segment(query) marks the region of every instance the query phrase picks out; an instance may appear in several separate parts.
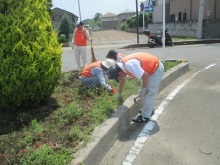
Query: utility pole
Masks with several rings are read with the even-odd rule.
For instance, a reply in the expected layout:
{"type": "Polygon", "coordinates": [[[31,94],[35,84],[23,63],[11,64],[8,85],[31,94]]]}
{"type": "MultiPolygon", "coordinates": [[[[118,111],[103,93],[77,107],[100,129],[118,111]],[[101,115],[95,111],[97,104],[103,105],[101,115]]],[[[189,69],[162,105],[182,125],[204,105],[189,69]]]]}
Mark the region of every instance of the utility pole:
{"type": "Polygon", "coordinates": [[[192,19],[192,0],[190,0],[190,22],[192,19]]]}
{"type": "Polygon", "coordinates": [[[80,4],[79,0],[78,1],[79,13],[80,17],[80,21],[82,21],[81,16],[80,4]]]}
{"type": "Polygon", "coordinates": [[[162,35],[163,41],[162,39],[163,46],[162,44],[163,52],[163,62],[165,62],[165,57],[166,59],[165,55],[166,57],[165,44],[165,0],[163,0],[163,28],[162,32],[163,36],[162,35]]]}
{"type": "Polygon", "coordinates": [[[202,39],[202,30],[203,22],[204,8],[204,4],[205,0],[200,0],[199,7],[199,15],[198,19],[197,32],[197,39],[202,39]]]}
{"type": "Polygon", "coordinates": [[[143,15],[143,32],[145,29],[145,20],[144,16],[145,12],[144,3],[142,2],[140,6],[141,11],[143,15]]]}
{"type": "Polygon", "coordinates": [[[137,44],[139,44],[139,32],[138,19],[138,0],[136,0],[136,21],[137,35],[137,44]]]}

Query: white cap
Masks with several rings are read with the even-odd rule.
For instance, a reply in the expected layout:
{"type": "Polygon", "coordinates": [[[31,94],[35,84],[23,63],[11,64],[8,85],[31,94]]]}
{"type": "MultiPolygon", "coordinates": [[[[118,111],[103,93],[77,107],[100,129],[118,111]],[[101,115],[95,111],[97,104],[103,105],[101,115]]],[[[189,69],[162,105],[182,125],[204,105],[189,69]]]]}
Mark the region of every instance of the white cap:
{"type": "Polygon", "coordinates": [[[102,61],[102,65],[106,67],[107,68],[111,67],[111,66],[115,65],[115,60],[111,59],[107,59],[104,61],[102,61]]]}

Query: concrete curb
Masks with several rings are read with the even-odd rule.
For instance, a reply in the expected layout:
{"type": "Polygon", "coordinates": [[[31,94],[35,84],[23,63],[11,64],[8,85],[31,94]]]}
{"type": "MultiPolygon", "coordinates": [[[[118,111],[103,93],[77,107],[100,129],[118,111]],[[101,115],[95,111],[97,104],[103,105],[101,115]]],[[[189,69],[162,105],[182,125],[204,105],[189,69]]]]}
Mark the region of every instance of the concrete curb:
{"type": "MultiPolygon", "coordinates": [[[[112,118],[108,119],[100,126],[95,129],[92,134],[91,142],[86,145],[87,146],[78,151],[74,154],[75,159],[72,160],[71,165],[78,165],[82,164],[89,165],[98,165],[104,156],[115,142],[118,139],[119,135],[125,133],[125,131],[129,128],[132,117],[133,117],[138,113],[138,109],[134,103],[134,100],[133,100],[136,95],[133,95],[126,99],[123,105],[119,107],[118,108],[116,112],[112,115],[112,118]]],[[[189,66],[188,62],[183,62],[178,65],[165,73],[165,76],[163,77],[159,91],[163,90],[166,87],[172,82],[179,77],[188,71],[189,71],[189,66]]]]}
{"type": "MultiPolygon", "coordinates": [[[[212,40],[206,40],[190,41],[184,41],[174,42],[174,46],[177,45],[187,45],[202,44],[209,44],[216,43],[220,43],[220,39],[214,39],[212,40]]],[[[120,48],[121,49],[133,48],[148,47],[148,44],[133,44],[131,45],[130,45],[120,48]]],[[[157,45],[156,47],[158,47],[157,45]]]]}

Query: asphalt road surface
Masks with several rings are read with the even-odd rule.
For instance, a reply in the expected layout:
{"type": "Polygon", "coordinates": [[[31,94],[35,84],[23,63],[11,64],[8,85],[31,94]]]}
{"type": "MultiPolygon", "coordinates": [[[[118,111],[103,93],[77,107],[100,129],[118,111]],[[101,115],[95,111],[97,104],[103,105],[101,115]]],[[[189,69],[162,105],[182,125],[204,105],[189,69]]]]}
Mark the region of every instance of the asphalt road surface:
{"type": "MultiPolygon", "coordinates": [[[[212,44],[208,45],[197,45],[181,46],[167,47],[166,52],[166,58],[162,54],[162,48],[118,49],[119,45],[109,45],[95,48],[96,57],[101,60],[104,59],[106,54],[110,48],[114,48],[121,53],[127,55],[134,52],[147,52],[157,56],[161,59],[187,59],[190,64],[190,71],[172,83],[158,95],[157,102],[155,109],[156,109],[165,101],[167,101],[167,105],[163,107],[164,111],[161,117],[155,124],[152,130],[148,132],[147,137],[144,141],[143,145],[137,146],[136,143],[141,140],[137,138],[141,132],[144,132],[145,124],[139,124],[131,123],[131,126],[127,133],[118,139],[103,159],[100,165],[120,165],[122,164],[145,165],[209,165],[220,164],[220,84],[220,44],[212,44]],[[175,93],[170,100],[166,98],[171,92],[175,93]],[[183,85],[179,88],[181,83],[183,85]]],[[[63,68],[68,67],[73,69],[73,53],[69,54],[71,50],[65,50],[63,56],[63,68]]],[[[88,57],[88,63],[91,61],[88,57]]]]}

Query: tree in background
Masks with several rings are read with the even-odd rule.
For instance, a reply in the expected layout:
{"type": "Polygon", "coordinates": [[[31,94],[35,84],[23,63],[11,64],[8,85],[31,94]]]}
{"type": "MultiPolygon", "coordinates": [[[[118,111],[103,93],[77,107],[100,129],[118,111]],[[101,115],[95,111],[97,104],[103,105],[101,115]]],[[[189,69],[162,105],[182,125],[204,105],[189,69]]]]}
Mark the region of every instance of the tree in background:
{"type": "Polygon", "coordinates": [[[128,27],[131,28],[135,27],[136,23],[135,25],[135,18],[134,17],[130,17],[126,19],[128,20],[126,22],[128,27]]]}
{"type": "MultiPolygon", "coordinates": [[[[126,20],[127,26],[131,28],[136,27],[136,17],[131,17],[127,18],[127,22],[126,20]]],[[[146,27],[149,25],[147,24],[152,22],[152,13],[146,13],[144,14],[145,20],[145,25],[146,27]]],[[[143,27],[143,14],[139,14],[138,26],[141,27],[143,27]]]]}
{"type": "MultiPolygon", "coordinates": [[[[152,22],[152,13],[146,13],[144,14],[145,24],[146,27],[149,25],[147,24],[152,22]]],[[[139,18],[138,16],[139,20],[139,27],[143,27],[143,14],[139,14],[139,18]]]]}
{"type": "Polygon", "coordinates": [[[87,19],[83,20],[83,22],[86,26],[87,23],[90,27],[94,27],[95,25],[95,21],[92,19],[87,19]]]}
{"type": "Polygon", "coordinates": [[[48,12],[48,0],[42,0],[38,1],[34,0],[25,0],[21,1],[15,0],[1,0],[0,5],[0,55],[0,108],[13,110],[21,106],[31,106],[36,104],[47,97],[50,96],[54,89],[61,74],[61,52],[62,54],[61,46],[57,40],[57,35],[53,30],[50,16],[48,12]]]}
{"type": "Polygon", "coordinates": [[[71,24],[69,18],[66,14],[64,14],[61,19],[61,21],[58,31],[59,29],[59,36],[61,34],[65,34],[66,37],[69,41],[69,35],[71,32],[71,24]]]}
{"type": "Polygon", "coordinates": [[[75,23],[73,22],[71,22],[70,25],[70,33],[71,35],[74,31],[76,27],[75,23]]]}
{"type": "Polygon", "coordinates": [[[100,15],[101,16],[103,15],[100,13],[96,13],[93,19],[95,22],[95,26],[96,26],[100,27],[101,25],[100,15]]]}
{"type": "Polygon", "coordinates": [[[100,13],[96,13],[93,19],[94,19],[96,23],[98,20],[100,20],[100,16],[102,16],[102,14],[100,13]]]}

